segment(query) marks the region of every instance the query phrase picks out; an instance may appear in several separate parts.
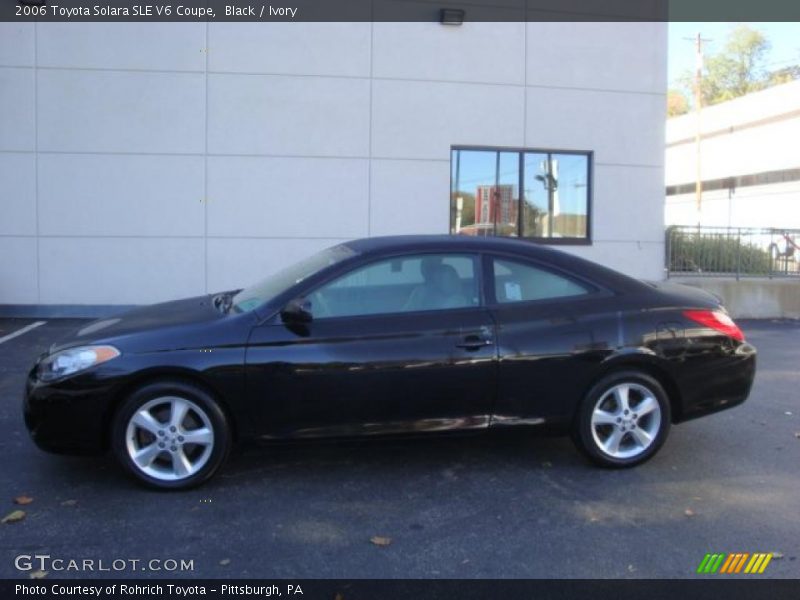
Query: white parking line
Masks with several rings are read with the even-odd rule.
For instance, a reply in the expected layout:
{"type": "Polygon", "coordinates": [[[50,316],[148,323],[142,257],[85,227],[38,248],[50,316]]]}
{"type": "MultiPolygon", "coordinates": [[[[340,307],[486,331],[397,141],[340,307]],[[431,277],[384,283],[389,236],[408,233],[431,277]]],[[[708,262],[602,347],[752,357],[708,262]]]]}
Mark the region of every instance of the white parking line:
{"type": "Polygon", "coordinates": [[[46,321],[38,321],[26,326],[21,329],[17,331],[0,338],[0,344],[10,340],[26,333],[31,330],[36,328],[46,323],[46,321]]]}

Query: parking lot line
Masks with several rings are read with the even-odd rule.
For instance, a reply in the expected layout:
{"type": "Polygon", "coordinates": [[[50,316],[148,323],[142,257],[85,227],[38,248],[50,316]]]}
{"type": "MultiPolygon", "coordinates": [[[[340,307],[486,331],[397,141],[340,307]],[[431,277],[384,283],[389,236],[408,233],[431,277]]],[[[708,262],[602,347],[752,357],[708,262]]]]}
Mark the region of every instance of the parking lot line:
{"type": "Polygon", "coordinates": [[[19,329],[19,330],[0,338],[0,344],[10,340],[26,333],[46,323],[46,321],[38,321],[19,329]]]}

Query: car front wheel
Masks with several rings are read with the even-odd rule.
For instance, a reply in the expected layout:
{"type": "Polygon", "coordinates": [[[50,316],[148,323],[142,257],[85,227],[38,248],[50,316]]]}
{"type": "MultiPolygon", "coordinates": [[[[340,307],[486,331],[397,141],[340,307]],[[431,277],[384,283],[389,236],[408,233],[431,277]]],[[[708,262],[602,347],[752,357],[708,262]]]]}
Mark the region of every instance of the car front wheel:
{"type": "Polygon", "coordinates": [[[668,397],[660,383],[650,375],[637,371],[622,371],[606,376],[593,386],[581,404],[573,432],[573,438],[577,446],[592,460],[601,466],[621,468],[634,466],[651,458],[663,444],[668,434],[671,421],[671,413],[668,397]]]}
{"type": "Polygon", "coordinates": [[[231,442],[230,428],[224,413],[214,399],[202,389],[191,384],[177,381],[166,381],[149,384],[135,391],[123,402],[115,417],[112,430],[112,444],[115,455],[126,470],[142,483],[159,489],[184,489],[198,485],[211,477],[223,463],[229,451],[231,442]]]}

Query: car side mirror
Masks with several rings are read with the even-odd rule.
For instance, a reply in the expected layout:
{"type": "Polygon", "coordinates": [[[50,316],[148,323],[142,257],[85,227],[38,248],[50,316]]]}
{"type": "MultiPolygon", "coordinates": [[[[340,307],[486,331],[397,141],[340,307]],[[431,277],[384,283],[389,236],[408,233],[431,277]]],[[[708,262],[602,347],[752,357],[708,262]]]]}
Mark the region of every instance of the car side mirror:
{"type": "Polygon", "coordinates": [[[311,301],[306,298],[295,298],[287,303],[281,312],[281,318],[286,323],[307,323],[313,321],[313,316],[311,310],[311,301]]]}

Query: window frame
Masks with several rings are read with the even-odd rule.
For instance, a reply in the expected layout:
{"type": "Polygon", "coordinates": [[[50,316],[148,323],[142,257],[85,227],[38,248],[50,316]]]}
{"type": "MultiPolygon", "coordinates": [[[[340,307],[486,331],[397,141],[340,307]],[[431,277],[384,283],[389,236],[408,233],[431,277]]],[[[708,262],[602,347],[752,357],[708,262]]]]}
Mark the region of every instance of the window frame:
{"type": "Polygon", "coordinates": [[[484,276],[483,284],[486,306],[493,310],[537,306],[556,303],[561,304],[613,296],[613,292],[594,281],[577,274],[532,258],[520,256],[516,254],[499,252],[484,253],[482,269],[484,276]],[[501,302],[496,298],[494,264],[494,260],[504,260],[510,262],[515,262],[565,278],[588,288],[588,293],[579,295],[544,298],[514,302],[501,302]]]}
{"type": "MultiPolygon", "coordinates": [[[[450,167],[449,230],[451,235],[459,235],[454,230],[455,223],[453,206],[454,180],[453,151],[477,151],[498,153],[509,152],[518,154],[519,166],[517,221],[517,235],[515,239],[548,245],[556,245],[591,246],[593,242],[593,202],[594,180],[594,150],[576,150],[528,147],[465,145],[450,145],[450,167]],[[524,157],[525,153],[554,154],[563,154],[587,157],[586,216],[586,236],[581,238],[568,238],[529,236],[522,236],[524,192],[524,157]]],[[[495,236],[499,237],[511,237],[509,236],[495,236]]]]}
{"type": "Polygon", "coordinates": [[[478,305],[468,306],[439,309],[434,309],[335,316],[314,316],[312,310],[313,322],[332,322],[344,320],[378,318],[382,319],[433,314],[456,313],[479,310],[485,310],[487,306],[487,299],[485,287],[484,262],[481,252],[472,251],[461,251],[455,252],[439,249],[428,249],[424,250],[412,251],[405,250],[383,254],[355,265],[343,272],[339,272],[303,290],[302,297],[307,298],[325,286],[351,274],[357,270],[369,267],[377,263],[398,258],[432,255],[442,255],[466,257],[473,261],[474,277],[478,292],[478,305]]]}

